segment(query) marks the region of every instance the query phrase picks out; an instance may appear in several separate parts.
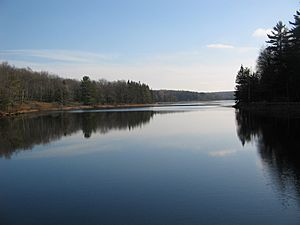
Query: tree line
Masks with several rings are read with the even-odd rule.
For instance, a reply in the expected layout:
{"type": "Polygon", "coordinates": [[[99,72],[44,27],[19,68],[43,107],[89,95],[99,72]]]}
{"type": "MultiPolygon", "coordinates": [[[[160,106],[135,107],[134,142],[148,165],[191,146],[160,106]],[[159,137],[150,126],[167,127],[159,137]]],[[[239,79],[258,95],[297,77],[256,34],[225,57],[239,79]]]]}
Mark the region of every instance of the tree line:
{"type": "Polygon", "coordinates": [[[232,91],[218,92],[195,92],[191,91],[175,90],[154,90],[153,92],[154,100],[157,102],[180,102],[195,101],[199,101],[220,100],[233,100],[234,98],[234,94],[232,91]]]}
{"type": "Polygon", "coordinates": [[[294,17],[294,21],[290,22],[291,28],[288,28],[283,22],[279,21],[273,29],[270,35],[268,34],[267,46],[262,49],[259,54],[256,65],[256,71],[251,71],[251,69],[242,65],[236,77],[236,86],[235,97],[237,102],[244,102],[246,103],[258,101],[277,102],[293,102],[300,101],[300,11],[297,11],[294,17]]]}
{"type": "Polygon", "coordinates": [[[29,68],[17,68],[5,62],[0,64],[0,109],[5,110],[15,107],[27,101],[52,102],[56,102],[63,105],[76,102],[82,104],[88,105],[99,104],[132,104],[153,103],[153,95],[151,90],[148,85],[139,82],[118,80],[119,81],[109,81],[102,79],[97,81],[91,80],[88,76],[84,76],[81,81],[73,79],[65,79],[47,72],[39,72],[33,71],[29,68]]]}

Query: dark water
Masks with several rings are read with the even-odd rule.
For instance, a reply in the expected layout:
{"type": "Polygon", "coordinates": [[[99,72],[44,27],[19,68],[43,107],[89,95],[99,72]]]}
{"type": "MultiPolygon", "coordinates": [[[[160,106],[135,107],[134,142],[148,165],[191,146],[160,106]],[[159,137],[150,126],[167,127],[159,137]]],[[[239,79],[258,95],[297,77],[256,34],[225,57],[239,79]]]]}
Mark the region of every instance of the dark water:
{"type": "Polygon", "coordinates": [[[140,225],[144,224],[159,225],[176,224],[180,225],[209,224],[300,224],[300,119],[292,118],[273,118],[241,112],[214,103],[210,105],[200,104],[185,106],[140,109],[58,113],[37,116],[33,115],[0,121],[0,224],[11,225],[49,225],[62,225],[66,224],[79,225],[140,225]]]}

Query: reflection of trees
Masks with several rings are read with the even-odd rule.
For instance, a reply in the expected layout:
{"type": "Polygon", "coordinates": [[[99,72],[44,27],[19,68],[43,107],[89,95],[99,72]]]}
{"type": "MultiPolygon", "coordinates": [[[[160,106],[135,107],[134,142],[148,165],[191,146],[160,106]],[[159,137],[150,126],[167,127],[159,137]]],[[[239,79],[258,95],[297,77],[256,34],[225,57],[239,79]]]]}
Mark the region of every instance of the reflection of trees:
{"type": "Polygon", "coordinates": [[[299,144],[300,140],[300,118],[287,118],[272,117],[265,115],[254,115],[250,112],[236,111],[237,131],[239,137],[242,143],[253,141],[256,141],[258,150],[263,164],[269,173],[272,180],[282,197],[285,202],[295,197],[300,200],[300,148],[299,144]]]}
{"type": "Polygon", "coordinates": [[[70,135],[80,130],[84,133],[84,137],[89,138],[94,133],[98,132],[104,134],[112,130],[133,129],[149,122],[155,113],[151,111],[138,111],[134,112],[130,112],[112,112],[90,113],[55,113],[46,115],[29,117],[31,116],[25,116],[13,118],[0,119],[0,157],[4,157],[8,158],[15,152],[19,150],[31,149],[38,144],[45,144],[55,140],[57,140],[64,136],[70,135]]]}
{"type": "Polygon", "coordinates": [[[81,128],[83,132],[85,137],[90,137],[92,133],[98,132],[104,134],[114,129],[120,130],[124,129],[128,129],[130,130],[143,125],[144,124],[148,123],[155,113],[152,111],[132,111],[130,112],[114,112],[92,113],[82,113],[80,116],[80,121],[82,125],[81,128]]]}

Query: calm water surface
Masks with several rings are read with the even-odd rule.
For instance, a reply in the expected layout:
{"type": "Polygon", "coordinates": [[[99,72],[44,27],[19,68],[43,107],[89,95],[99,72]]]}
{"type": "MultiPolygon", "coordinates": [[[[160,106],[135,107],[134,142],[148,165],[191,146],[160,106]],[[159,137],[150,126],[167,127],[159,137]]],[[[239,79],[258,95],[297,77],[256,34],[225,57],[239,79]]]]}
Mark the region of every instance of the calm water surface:
{"type": "Polygon", "coordinates": [[[296,118],[274,118],[262,116],[256,116],[243,112],[237,112],[225,102],[208,104],[178,105],[171,107],[162,107],[116,110],[55,113],[44,115],[29,115],[17,118],[0,120],[0,224],[11,225],[63,225],[67,224],[76,225],[144,225],[243,224],[300,224],[300,165],[299,156],[300,120],[296,118]]]}

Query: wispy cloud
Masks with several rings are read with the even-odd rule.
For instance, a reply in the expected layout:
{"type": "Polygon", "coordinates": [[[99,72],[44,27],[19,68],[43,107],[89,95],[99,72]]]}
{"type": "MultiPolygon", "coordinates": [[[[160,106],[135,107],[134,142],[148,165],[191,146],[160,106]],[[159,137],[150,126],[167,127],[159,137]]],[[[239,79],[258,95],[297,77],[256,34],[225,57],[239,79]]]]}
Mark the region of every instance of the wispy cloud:
{"type": "Polygon", "coordinates": [[[238,53],[247,53],[255,51],[259,50],[258,49],[257,47],[241,46],[237,46],[225,44],[210,44],[206,46],[207,48],[214,49],[229,49],[233,50],[238,53]]]}
{"type": "Polygon", "coordinates": [[[236,48],[232,45],[224,44],[211,44],[207,45],[207,48],[222,49],[231,49],[236,48]]]}
{"type": "Polygon", "coordinates": [[[35,58],[44,59],[52,61],[78,63],[91,63],[99,61],[105,61],[114,60],[119,56],[116,54],[100,54],[89,52],[81,51],[57,50],[41,49],[37,50],[27,49],[22,49],[18,50],[0,50],[0,56],[5,57],[24,57],[29,58],[27,57],[35,58]]]}
{"type": "MultiPolygon", "coordinates": [[[[231,63],[221,64],[217,66],[213,66],[208,64],[199,64],[199,63],[184,65],[165,64],[153,62],[154,63],[126,64],[105,64],[65,63],[54,64],[44,63],[33,63],[29,61],[8,61],[18,67],[25,67],[29,66],[31,69],[39,71],[47,71],[51,73],[70,78],[81,79],[83,75],[87,75],[96,80],[103,78],[109,80],[131,80],[140,81],[149,84],[154,89],[160,89],[164,88],[169,89],[185,89],[199,91],[206,91],[229,90],[233,89],[233,85],[237,68],[240,62],[239,61],[231,63]]],[[[250,62],[245,62],[245,64],[250,64],[250,62]]]]}
{"type": "Polygon", "coordinates": [[[266,38],[268,34],[271,34],[272,29],[259,28],[257,29],[253,32],[252,36],[256,38],[266,38]]]}
{"type": "Polygon", "coordinates": [[[218,151],[210,152],[209,155],[213,157],[223,157],[234,154],[238,151],[235,150],[222,150],[218,151]]]}
{"type": "Polygon", "coordinates": [[[111,80],[126,79],[144,82],[148,84],[155,89],[167,88],[168,89],[184,89],[204,91],[229,90],[233,88],[236,71],[240,64],[255,65],[256,54],[251,47],[232,47],[233,50],[222,52],[225,54],[216,54],[204,45],[201,49],[150,54],[131,54],[127,53],[113,54],[97,53],[80,51],[58,50],[45,50],[41,49],[33,50],[0,50],[0,61],[6,61],[18,67],[29,67],[34,70],[45,71],[65,77],[81,79],[83,75],[88,75],[93,79],[97,80],[101,78],[111,80]]]}

